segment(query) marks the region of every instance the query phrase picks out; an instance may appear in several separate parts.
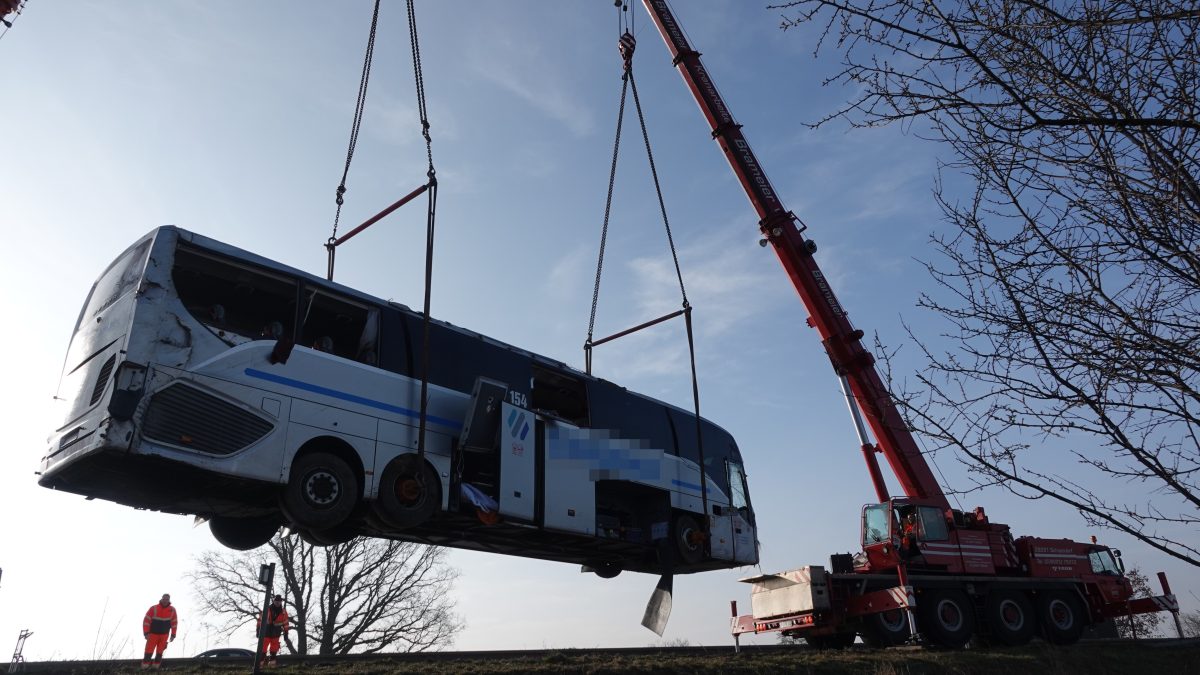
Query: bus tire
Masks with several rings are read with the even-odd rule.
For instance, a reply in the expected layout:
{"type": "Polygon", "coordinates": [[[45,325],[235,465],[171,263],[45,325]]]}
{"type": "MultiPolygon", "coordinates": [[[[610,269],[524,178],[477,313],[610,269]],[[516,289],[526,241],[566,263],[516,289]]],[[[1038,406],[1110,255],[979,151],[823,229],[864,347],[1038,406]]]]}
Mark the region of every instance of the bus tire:
{"type": "Polygon", "coordinates": [[[1037,621],[1032,604],[1026,595],[1018,591],[999,590],[989,593],[985,609],[987,622],[990,628],[990,641],[996,644],[1007,646],[1021,646],[1029,643],[1036,631],[1037,621]]]}
{"type": "Polygon", "coordinates": [[[269,542],[277,532],[282,524],[277,516],[271,516],[259,518],[239,518],[215,516],[209,519],[209,529],[215,540],[222,545],[233,550],[245,551],[257,548],[269,542]]]}
{"type": "Polygon", "coordinates": [[[861,632],[864,644],[874,648],[884,648],[904,644],[911,637],[906,610],[900,608],[865,616],[861,632]]]}
{"type": "Polygon", "coordinates": [[[937,645],[954,649],[961,648],[969,642],[975,631],[975,617],[973,604],[965,593],[954,590],[930,590],[917,602],[920,615],[920,630],[929,641],[937,645]]]}
{"type": "Polygon", "coordinates": [[[289,480],[282,494],[281,505],[285,514],[291,522],[300,528],[312,530],[324,530],[331,529],[345,522],[353,512],[357,504],[359,492],[359,482],[353,469],[343,460],[334,454],[319,451],[300,456],[293,463],[289,480]]]}
{"type": "Polygon", "coordinates": [[[297,535],[306,543],[315,547],[326,547],[339,545],[347,543],[357,537],[358,533],[351,527],[347,525],[343,525],[331,529],[323,530],[315,530],[301,529],[297,530],[297,535]]]}
{"type": "Polygon", "coordinates": [[[703,561],[705,553],[703,537],[703,532],[694,517],[686,513],[679,513],[674,517],[673,528],[673,537],[677,554],[681,562],[688,565],[694,565],[703,561]]]}
{"type": "Polygon", "coordinates": [[[375,513],[384,524],[393,529],[403,530],[424,524],[436,513],[441,504],[440,482],[435,471],[415,454],[405,454],[394,459],[383,472],[375,507],[375,513]]]}
{"type": "Polygon", "coordinates": [[[622,568],[618,564],[610,562],[602,562],[588,565],[592,572],[598,577],[602,579],[611,579],[616,577],[622,572],[622,568]]]}
{"type": "Polygon", "coordinates": [[[1070,645],[1078,641],[1086,627],[1087,619],[1083,605],[1075,594],[1062,591],[1051,591],[1040,594],[1037,605],[1039,624],[1042,628],[1043,636],[1048,642],[1058,645],[1070,645]]]}

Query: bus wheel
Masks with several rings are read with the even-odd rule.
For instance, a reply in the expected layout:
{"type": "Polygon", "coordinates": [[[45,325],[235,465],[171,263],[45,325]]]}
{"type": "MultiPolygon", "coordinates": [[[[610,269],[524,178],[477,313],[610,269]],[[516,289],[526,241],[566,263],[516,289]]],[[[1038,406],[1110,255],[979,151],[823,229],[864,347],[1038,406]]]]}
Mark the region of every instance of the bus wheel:
{"type": "Polygon", "coordinates": [[[392,461],[383,472],[375,508],[376,514],[383,523],[395,529],[406,529],[423,524],[432,517],[440,505],[440,481],[435,471],[415,454],[404,454],[392,461]]]}
{"type": "Polygon", "coordinates": [[[359,492],[358,480],[353,469],[344,461],[335,455],[324,452],[314,452],[299,457],[293,464],[289,481],[282,495],[282,507],[290,521],[301,528],[316,530],[327,530],[342,524],[355,509],[359,492]]]}
{"type": "Polygon", "coordinates": [[[921,631],[934,644],[951,648],[961,648],[970,640],[975,630],[974,608],[968,597],[962,592],[950,590],[928,591],[918,604],[921,631]]]}
{"type": "Polygon", "coordinates": [[[607,562],[601,562],[587,565],[597,577],[604,579],[612,579],[619,575],[622,571],[621,567],[615,563],[607,562]]]}
{"type": "Polygon", "coordinates": [[[680,513],[675,516],[674,523],[674,539],[677,552],[681,561],[686,564],[692,565],[700,563],[704,557],[704,544],[703,540],[704,534],[694,517],[685,513],[680,513]]]}
{"type": "Polygon", "coordinates": [[[357,537],[358,533],[348,525],[342,525],[331,529],[323,530],[309,530],[301,528],[296,531],[301,540],[314,547],[328,547],[347,543],[357,537]]]}
{"type": "Polygon", "coordinates": [[[1013,591],[994,591],[987,596],[986,617],[991,630],[991,641],[1006,646],[1021,646],[1027,644],[1035,634],[1036,622],[1032,605],[1024,593],[1013,591]]]}
{"type": "Polygon", "coordinates": [[[1067,592],[1046,592],[1041,594],[1038,600],[1039,622],[1046,640],[1057,645],[1069,645],[1078,641],[1086,627],[1084,609],[1076,596],[1067,592]]]}
{"type": "Polygon", "coordinates": [[[863,620],[864,624],[861,633],[864,642],[867,646],[875,648],[882,648],[904,644],[911,635],[906,611],[902,609],[893,609],[884,612],[868,615],[863,620]]]}
{"type": "Polygon", "coordinates": [[[210,531],[217,542],[228,548],[243,551],[255,549],[269,542],[279,529],[281,523],[279,518],[274,516],[259,518],[237,518],[216,516],[209,520],[210,531]]]}

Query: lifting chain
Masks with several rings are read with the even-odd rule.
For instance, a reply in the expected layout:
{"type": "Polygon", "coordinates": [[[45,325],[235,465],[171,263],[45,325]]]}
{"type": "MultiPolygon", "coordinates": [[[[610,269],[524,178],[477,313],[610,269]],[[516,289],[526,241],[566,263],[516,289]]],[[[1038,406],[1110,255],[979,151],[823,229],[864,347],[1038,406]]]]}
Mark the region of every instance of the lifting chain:
{"type": "Polygon", "coordinates": [[[705,547],[708,548],[709,519],[707,497],[707,482],[703,446],[703,432],[700,414],[700,404],[695,356],[692,308],[686,294],[685,286],[653,154],[633,72],[633,58],[636,48],[631,19],[626,18],[628,7],[622,0],[616,0],[615,4],[621,13],[621,34],[618,41],[618,49],[623,61],[622,86],[600,243],[585,349],[586,371],[591,374],[591,351],[594,346],[682,314],[685,320],[696,428],[697,452],[699,463],[702,510],[701,526],[705,535],[705,547]],[[665,230],[681,293],[682,310],[597,341],[594,340],[594,331],[608,232],[625,108],[626,94],[631,90],[665,230]]]}

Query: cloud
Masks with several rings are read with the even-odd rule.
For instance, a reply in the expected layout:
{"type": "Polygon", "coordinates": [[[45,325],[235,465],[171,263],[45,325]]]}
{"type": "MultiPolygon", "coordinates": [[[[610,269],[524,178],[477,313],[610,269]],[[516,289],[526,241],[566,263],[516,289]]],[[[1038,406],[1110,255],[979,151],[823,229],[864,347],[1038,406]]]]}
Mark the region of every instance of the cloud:
{"type": "MultiPolygon", "coordinates": [[[[796,301],[789,285],[782,278],[773,254],[757,245],[757,239],[731,224],[723,223],[716,228],[693,237],[690,243],[679,249],[680,262],[689,301],[693,308],[693,322],[697,340],[706,344],[705,351],[714,351],[711,346],[750,320],[784,303],[796,301]]],[[[620,381],[688,374],[689,366],[685,327],[681,320],[674,321],[639,332],[603,347],[603,353],[595,361],[608,371],[604,376],[620,381]]],[[[678,276],[669,254],[635,258],[626,265],[632,298],[631,325],[656,318],[681,308],[678,276]]]]}
{"type": "Polygon", "coordinates": [[[510,38],[500,38],[484,47],[480,44],[471,56],[471,69],[483,78],[523,100],[543,115],[562,124],[573,134],[581,137],[590,134],[596,126],[592,111],[583,104],[584,97],[571,93],[570,86],[575,80],[554,65],[559,62],[537,45],[536,41],[520,41],[510,38]]]}

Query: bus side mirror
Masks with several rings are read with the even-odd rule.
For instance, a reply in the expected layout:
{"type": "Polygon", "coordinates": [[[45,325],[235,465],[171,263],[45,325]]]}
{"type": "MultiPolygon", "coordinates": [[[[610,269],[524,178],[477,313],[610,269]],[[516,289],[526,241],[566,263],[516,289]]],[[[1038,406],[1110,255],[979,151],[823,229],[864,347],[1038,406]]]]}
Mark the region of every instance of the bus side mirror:
{"type": "Polygon", "coordinates": [[[286,364],[294,347],[294,341],[287,339],[279,339],[276,343],[270,355],[269,360],[270,364],[286,364]]]}

